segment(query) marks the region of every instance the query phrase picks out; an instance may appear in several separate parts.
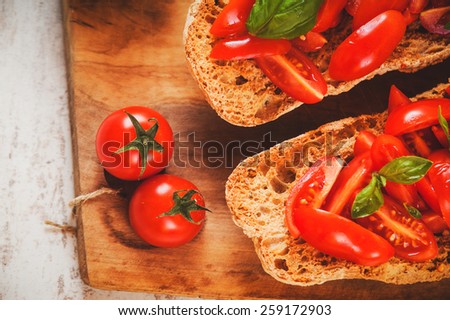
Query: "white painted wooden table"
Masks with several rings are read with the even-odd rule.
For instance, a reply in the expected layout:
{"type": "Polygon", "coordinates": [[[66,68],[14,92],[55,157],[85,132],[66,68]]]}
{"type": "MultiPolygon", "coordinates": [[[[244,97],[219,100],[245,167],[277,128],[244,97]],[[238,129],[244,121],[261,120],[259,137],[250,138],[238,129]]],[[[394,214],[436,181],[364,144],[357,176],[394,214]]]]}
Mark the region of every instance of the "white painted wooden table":
{"type": "Polygon", "coordinates": [[[63,35],[61,4],[59,0],[38,1],[34,0],[0,0],[0,197],[0,299],[163,299],[171,297],[138,293],[110,292],[93,289],[85,285],[80,279],[74,235],[48,226],[43,221],[48,220],[61,224],[67,223],[74,226],[75,220],[67,203],[74,197],[73,182],[72,157],[63,35]]]}

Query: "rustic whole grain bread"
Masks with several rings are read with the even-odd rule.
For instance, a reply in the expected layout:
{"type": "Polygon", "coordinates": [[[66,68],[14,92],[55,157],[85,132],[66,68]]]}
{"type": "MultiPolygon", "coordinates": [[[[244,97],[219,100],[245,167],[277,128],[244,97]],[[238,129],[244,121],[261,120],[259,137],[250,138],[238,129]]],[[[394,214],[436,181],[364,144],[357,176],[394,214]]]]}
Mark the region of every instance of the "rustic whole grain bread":
{"type": "MultiPolygon", "coordinates": [[[[224,0],[195,0],[189,11],[184,32],[184,39],[186,56],[192,73],[212,108],[224,119],[233,124],[241,126],[256,126],[274,120],[284,114],[300,106],[301,102],[293,100],[275,86],[270,81],[255,64],[253,60],[235,61],[220,61],[209,58],[210,51],[216,40],[209,32],[210,27],[221,10],[228,1],[224,0]]],[[[450,37],[431,34],[423,30],[418,22],[409,26],[407,34],[388,60],[377,70],[360,79],[348,82],[341,82],[333,81],[328,75],[327,69],[331,54],[339,43],[349,35],[351,31],[350,19],[346,20],[337,27],[324,34],[329,41],[322,50],[310,56],[321,71],[328,83],[328,95],[336,95],[349,90],[363,80],[367,80],[390,71],[397,70],[404,72],[414,72],[427,66],[441,62],[450,55],[450,37]]]]}
{"type": "MultiPolygon", "coordinates": [[[[389,262],[376,267],[367,267],[331,257],[316,250],[302,240],[291,237],[284,222],[284,205],[291,189],[297,181],[317,159],[325,155],[334,155],[346,159],[352,157],[355,138],[361,130],[369,130],[377,134],[382,133],[387,114],[386,113],[359,116],[330,123],[277,145],[266,151],[246,159],[238,165],[229,177],[226,186],[226,200],[234,221],[253,242],[258,256],[265,271],[279,281],[290,284],[304,286],[319,284],[327,281],[341,279],[366,279],[383,281],[387,283],[402,284],[435,281],[450,277],[450,232],[446,231],[438,237],[439,255],[431,261],[422,263],[413,263],[393,257],[389,262]]],[[[416,97],[417,99],[441,97],[447,84],[416,97]]]]}

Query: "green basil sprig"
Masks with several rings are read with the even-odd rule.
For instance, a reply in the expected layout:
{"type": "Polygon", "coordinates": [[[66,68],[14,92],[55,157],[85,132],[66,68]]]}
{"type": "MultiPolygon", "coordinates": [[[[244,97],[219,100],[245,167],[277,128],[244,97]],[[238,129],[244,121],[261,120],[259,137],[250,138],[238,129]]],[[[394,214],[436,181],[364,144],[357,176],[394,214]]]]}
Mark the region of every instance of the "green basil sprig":
{"type": "Polygon", "coordinates": [[[438,119],[439,123],[443,130],[446,135],[447,139],[449,143],[449,151],[450,149],[450,138],[449,129],[449,125],[447,121],[442,114],[441,106],[439,106],[438,111],[438,119]]]}
{"type": "Polygon", "coordinates": [[[408,203],[403,203],[404,208],[408,211],[409,214],[415,218],[419,219],[422,218],[422,215],[420,211],[416,208],[407,204],[408,203]]]}
{"type": "MultiPolygon", "coordinates": [[[[386,180],[403,184],[411,184],[415,183],[424,177],[433,163],[429,160],[421,157],[413,156],[402,156],[391,161],[381,168],[381,170],[372,174],[372,178],[370,183],[358,193],[352,206],[352,218],[360,218],[368,216],[374,213],[383,205],[384,201],[382,193],[382,187],[386,186],[386,180]]],[[[407,208],[409,213],[414,216],[418,216],[418,213],[407,208]]]]}
{"type": "Polygon", "coordinates": [[[249,33],[257,37],[275,39],[292,39],[305,34],[313,28],[317,19],[317,14],[323,0],[256,0],[246,24],[249,33]]]}

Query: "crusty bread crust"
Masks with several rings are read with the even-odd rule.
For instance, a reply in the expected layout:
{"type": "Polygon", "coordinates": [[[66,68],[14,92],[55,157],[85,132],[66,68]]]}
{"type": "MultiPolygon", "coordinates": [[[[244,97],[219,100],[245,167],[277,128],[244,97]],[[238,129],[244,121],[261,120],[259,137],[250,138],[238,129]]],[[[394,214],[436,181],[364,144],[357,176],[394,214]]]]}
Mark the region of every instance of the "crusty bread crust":
{"type": "MultiPolygon", "coordinates": [[[[431,261],[422,263],[412,263],[394,257],[385,264],[375,267],[365,267],[320,253],[302,240],[291,237],[284,222],[284,205],[291,189],[312,163],[324,155],[335,155],[347,160],[352,156],[355,138],[360,130],[369,130],[377,134],[382,133],[387,113],[372,115],[365,115],[354,118],[348,118],[328,124],[277,145],[266,151],[246,159],[238,165],[229,177],[226,186],[226,200],[234,221],[253,242],[258,256],[265,271],[279,281],[290,284],[304,286],[319,284],[327,281],[341,279],[371,279],[396,284],[407,284],[421,282],[439,281],[444,278],[450,278],[450,233],[446,231],[438,237],[439,255],[431,261]]],[[[425,98],[442,97],[446,85],[440,85],[435,89],[419,96],[425,98]]]]}
{"type": "MultiPolygon", "coordinates": [[[[228,1],[218,0],[195,0],[189,11],[184,32],[185,51],[189,67],[211,107],[224,119],[233,124],[241,126],[255,126],[274,120],[284,114],[300,106],[301,102],[293,100],[274,86],[255,64],[253,60],[237,61],[220,61],[209,58],[209,54],[216,39],[209,34],[210,27],[221,10],[228,1]]],[[[337,82],[329,78],[327,70],[331,54],[339,43],[351,32],[350,20],[324,34],[329,40],[323,49],[310,56],[322,72],[328,84],[328,95],[336,95],[349,90],[363,80],[367,80],[390,71],[397,70],[404,72],[414,72],[427,66],[441,62],[450,55],[450,37],[445,37],[424,32],[418,23],[409,26],[407,34],[388,60],[377,70],[360,79],[347,82],[337,82]]]]}

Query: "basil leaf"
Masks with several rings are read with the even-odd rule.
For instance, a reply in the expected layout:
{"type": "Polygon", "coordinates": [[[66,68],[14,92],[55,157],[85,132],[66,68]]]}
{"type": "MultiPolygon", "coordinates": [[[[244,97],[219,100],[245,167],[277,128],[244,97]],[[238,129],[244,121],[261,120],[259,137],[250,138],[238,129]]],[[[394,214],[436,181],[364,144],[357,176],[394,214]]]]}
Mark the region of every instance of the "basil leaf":
{"type": "Polygon", "coordinates": [[[412,184],[418,181],[424,177],[433,163],[429,160],[421,157],[413,156],[405,156],[394,159],[387,164],[378,172],[388,180],[394,182],[404,184],[412,184]]]}
{"type": "Polygon", "coordinates": [[[292,39],[305,34],[313,28],[317,19],[317,14],[323,0],[257,0],[251,11],[246,23],[247,28],[250,34],[263,38],[278,39],[292,39]]]}
{"type": "Polygon", "coordinates": [[[422,215],[420,211],[416,208],[407,204],[408,203],[403,203],[403,205],[410,215],[415,218],[420,219],[422,218],[422,215]]]}
{"type": "MultiPolygon", "coordinates": [[[[439,123],[443,130],[446,135],[448,141],[450,146],[450,138],[449,129],[449,125],[447,121],[443,116],[442,113],[441,106],[439,106],[438,111],[438,117],[439,123]]],[[[450,147],[449,148],[450,150],[450,147]]]]}
{"type": "Polygon", "coordinates": [[[369,184],[358,193],[352,206],[351,214],[353,218],[360,218],[368,216],[372,214],[378,210],[383,204],[384,200],[381,188],[385,185],[385,180],[376,173],[374,173],[371,180],[369,184]]]}

